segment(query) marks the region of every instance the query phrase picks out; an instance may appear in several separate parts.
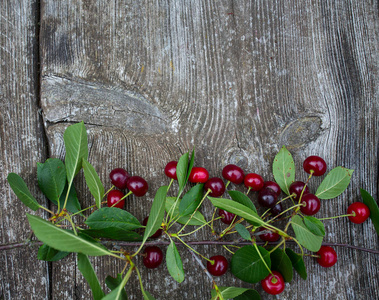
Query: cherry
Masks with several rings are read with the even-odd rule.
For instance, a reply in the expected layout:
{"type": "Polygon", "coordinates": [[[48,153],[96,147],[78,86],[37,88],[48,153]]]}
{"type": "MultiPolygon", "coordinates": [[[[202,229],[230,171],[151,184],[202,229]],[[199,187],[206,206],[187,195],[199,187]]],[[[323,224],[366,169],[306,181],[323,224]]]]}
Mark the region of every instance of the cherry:
{"type": "Polygon", "coordinates": [[[289,188],[290,195],[295,194],[296,194],[295,198],[293,199],[298,200],[299,200],[301,194],[303,189],[304,189],[303,196],[309,193],[309,189],[307,185],[306,187],[305,184],[305,183],[301,181],[296,181],[292,183],[289,188]],[[304,187],[305,186],[305,190],[304,187]]]}
{"type": "Polygon", "coordinates": [[[110,172],[109,176],[113,185],[120,189],[126,189],[127,185],[127,182],[130,177],[129,173],[124,169],[122,168],[115,168],[110,172]]]}
{"type": "Polygon", "coordinates": [[[266,181],[265,183],[264,181],[264,186],[263,186],[264,188],[268,187],[275,191],[276,192],[278,196],[280,196],[281,190],[280,186],[275,182],[273,181],[266,181]]]}
{"type": "Polygon", "coordinates": [[[279,240],[280,239],[280,235],[276,232],[271,231],[263,227],[262,226],[259,230],[259,232],[265,231],[265,233],[261,234],[259,234],[260,239],[264,241],[273,242],[275,242],[279,240]]]}
{"type": "Polygon", "coordinates": [[[358,224],[360,224],[364,222],[368,219],[370,215],[370,211],[368,207],[368,206],[361,202],[357,202],[353,203],[348,207],[347,214],[351,214],[355,213],[355,216],[348,216],[351,222],[358,224]]]}
{"type": "Polygon", "coordinates": [[[283,210],[282,203],[278,203],[273,207],[271,209],[272,216],[273,215],[275,216],[278,215],[283,212],[283,210]]]}
{"type": "Polygon", "coordinates": [[[270,188],[264,188],[259,192],[258,197],[258,201],[261,206],[270,208],[275,206],[275,205],[277,201],[277,195],[275,191],[270,188]]]}
{"type": "Polygon", "coordinates": [[[124,206],[125,202],[125,200],[118,202],[123,196],[124,198],[124,193],[118,190],[112,190],[108,193],[107,198],[107,206],[110,207],[116,203],[117,203],[114,207],[120,208],[121,210],[124,206]]]}
{"type": "Polygon", "coordinates": [[[312,215],[316,214],[320,209],[320,201],[318,197],[313,194],[305,194],[307,195],[303,195],[301,202],[301,203],[306,206],[301,206],[301,208],[300,209],[303,214],[311,216],[312,215]]]}
{"type": "Polygon", "coordinates": [[[262,189],[264,185],[264,182],[263,177],[255,173],[250,173],[246,175],[244,179],[244,183],[247,188],[251,188],[251,190],[256,191],[258,191],[262,189]]]}
{"type": "MultiPolygon", "coordinates": [[[[161,228],[159,229],[151,236],[149,237],[152,238],[158,238],[162,235],[163,231],[161,228]]],[[[146,226],[148,221],[148,215],[143,221],[143,225],[146,226]]]]}
{"type": "Polygon", "coordinates": [[[321,157],[317,156],[308,156],[303,163],[303,167],[305,171],[306,172],[310,174],[312,173],[315,176],[322,176],[326,171],[327,167],[326,163],[321,157]]]}
{"type": "Polygon", "coordinates": [[[222,179],[217,177],[212,177],[214,178],[211,178],[206,182],[204,187],[206,192],[207,191],[210,189],[212,191],[208,194],[212,197],[218,197],[224,194],[225,190],[225,185],[222,179]]]}
{"type": "Polygon", "coordinates": [[[269,294],[274,295],[276,295],[282,293],[285,287],[285,284],[283,276],[277,271],[272,271],[272,274],[270,274],[265,278],[261,281],[261,283],[263,290],[269,294]]]}
{"type": "Polygon", "coordinates": [[[188,180],[193,183],[206,183],[209,178],[209,174],[207,170],[205,168],[201,167],[193,167],[192,169],[189,177],[188,180]]]}
{"type": "Polygon", "coordinates": [[[177,180],[177,176],[176,172],[177,162],[175,161],[170,161],[166,166],[164,170],[165,175],[170,178],[176,180],[177,180]]]}
{"type": "Polygon", "coordinates": [[[317,262],[323,267],[330,267],[334,265],[337,261],[337,255],[335,251],[332,247],[328,246],[321,246],[320,250],[316,253],[321,257],[317,258],[317,262]]]}
{"type": "Polygon", "coordinates": [[[146,247],[143,254],[144,258],[143,259],[144,266],[150,269],[157,268],[162,262],[163,258],[163,254],[160,248],[156,246],[149,246],[147,247],[146,247]]]}
{"type": "Polygon", "coordinates": [[[244,180],[244,175],[245,177],[243,170],[239,167],[233,164],[228,164],[230,165],[225,166],[222,171],[222,176],[227,180],[235,184],[241,184],[244,180]]]}
{"type": "Polygon", "coordinates": [[[219,213],[218,213],[221,218],[222,216],[221,221],[226,224],[231,224],[235,216],[235,214],[231,213],[221,209],[219,209],[219,213]]]}
{"type": "Polygon", "coordinates": [[[226,272],[228,268],[228,262],[226,258],[224,256],[220,255],[215,255],[217,256],[213,256],[209,259],[214,262],[212,264],[209,260],[207,263],[207,269],[209,273],[215,276],[220,276],[226,273],[226,272]]]}
{"type": "Polygon", "coordinates": [[[127,188],[131,191],[132,191],[135,196],[139,197],[143,196],[147,193],[148,189],[148,185],[146,181],[146,180],[139,176],[133,176],[131,177],[130,177],[127,183],[127,188]]]}

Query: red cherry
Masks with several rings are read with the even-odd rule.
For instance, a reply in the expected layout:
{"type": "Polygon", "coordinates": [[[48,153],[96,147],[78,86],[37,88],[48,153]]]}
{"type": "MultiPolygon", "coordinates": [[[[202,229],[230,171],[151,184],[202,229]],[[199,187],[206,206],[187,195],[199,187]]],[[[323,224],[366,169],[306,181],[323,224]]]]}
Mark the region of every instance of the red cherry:
{"type": "Polygon", "coordinates": [[[296,181],[292,183],[289,188],[290,195],[295,194],[296,194],[295,198],[294,198],[297,202],[299,199],[301,194],[303,189],[304,189],[303,196],[309,193],[309,189],[307,185],[306,187],[305,184],[305,183],[300,181],[296,181]],[[304,187],[304,185],[305,186],[305,190],[304,187]]]}
{"type": "Polygon", "coordinates": [[[235,216],[235,214],[231,213],[221,209],[219,209],[219,213],[218,213],[221,218],[222,216],[221,221],[226,224],[231,224],[235,216]]]}
{"type": "Polygon", "coordinates": [[[124,169],[120,168],[115,168],[110,172],[109,176],[113,185],[120,189],[126,189],[127,186],[127,182],[130,177],[129,173],[124,169]]]}
{"type": "Polygon", "coordinates": [[[277,271],[272,271],[272,274],[270,274],[265,278],[261,281],[262,288],[263,288],[265,292],[272,295],[276,295],[282,293],[285,287],[285,284],[283,276],[277,271]]]}
{"type": "Polygon", "coordinates": [[[316,214],[320,209],[320,201],[318,197],[313,194],[305,194],[307,195],[303,195],[301,202],[304,205],[305,202],[305,206],[301,206],[301,208],[300,209],[303,214],[311,216],[312,215],[316,214]]]}
{"type": "Polygon", "coordinates": [[[321,176],[326,172],[327,168],[326,162],[320,157],[318,156],[308,156],[303,163],[303,167],[305,171],[305,172],[309,173],[309,174],[313,172],[313,175],[316,176],[321,176]]]}
{"type": "MultiPolygon", "coordinates": [[[[124,196],[123,192],[122,192],[118,190],[112,190],[108,193],[107,198],[107,206],[110,207],[119,201],[124,196]]],[[[123,209],[125,202],[125,200],[121,200],[119,203],[114,206],[115,207],[123,209]]]]}
{"type": "Polygon", "coordinates": [[[256,191],[258,191],[262,189],[264,185],[264,182],[263,177],[255,173],[250,173],[246,175],[244,179],[244,183],[247,188],[251,188],[251,190],[256,191]]]}
{"type": "Polygon", "coordinates": [[[283,210],[282,203],[278,203],[273,207],[271,209],[271,214],[275,216],[278,215],[283,212],[283,210]]]}
{"type": "Polygon", "coordinates": [[[170,161],[166,166],[164,170],[165,175],[170,178],[176,180],[177,180],[177,176],[176,172],[177,162],[175,161],[170,161]]]}
{"type": "Polygon", "coordinates": [[[348,207],[347,214],[351,214],[355,213],[355,216],[349,216],[350,221],[357,224],[360,224],[364,222],[368,219],[370,215],[370,211],[368,207],[368,206],[361,202],[357,202],[353,203],[348,207]]]}
{"type": "Polygon", "coordinates": [[[263,188],[263,189],[259,191],[258,198],[258,202],[261,206],[270,208],[274,207],[277,201],[277,194],[270,188],[263,188]]]}
{"type": "Polygon", "coordinates": [[[275,242],[279,240],[280,239],[280,235],[276,232],[271,231],[265,228],[261,227],[259,230],[259,232],[265,231],[264,232],[266,233],[260,234],[259,235],[260,239],[264,241],[273,242],[275,242]]]}
{"type": "Polygon", "coordinates": [[[280,196],[281,190],[280,186],[275,182],[273,181],[268,181],[264,182],[264,184],[263,188],[264,188],[268,187],[275,191],[278,196],[280,196]]]}
{"type": "Polygon", "coordinates": [[[243,170],[239,167],[233,164],[228,164],[230,165],[225,166],[222,171],[222,176],[227,180],[235,184],[240,184],[243,182],[244,178],[244,174],[243,170]]]}
{"type": "Polygon", "coordinates": [[[224,194],[225,190],[225,185],[222,179],[217,177],[212,177],[214,178],[211,178],[206,182],[204,187],[205,189],[205,191],[211,190],[211,193],[208,194],[212,197],[218,197],[224,194]]]}
{"type": "Polygon", "coordinates": [[[228,262],[226,258],[223,256],[221,255],[211,256],[210,260],[213,261],[213,265],[212,263],[208,261],[207,264],[207,269],[209,273],[215,276],[220,276],[226,273],[226,272],[228,268],[228,262]]]}
{"type": "MultiPolygon", "coordinates": [[[[161,228],[159,229],[151,236],[149,237],[152,238],[158,238],[162,235],[163,231],[161,228]]],[[[143,221],[143,225],[146,226],[148,221],[148,217],[146,217],[143,221]]]]}
{"type": "Polygon", "coordinates": [[[332,247],[328,246],[321,246],[320,250],[316,253],[321,257],[317,258],[317,262],[322,266],[327,268],[333,266],[337,261],[337,255],[335,251],[332,247]]]}
{"type": "Polygon", "coordinates": [[[193,183],[206,183],[209,178],[209,174],[207,170],[205,168],[201,167],[193,167],[192,169],[188,180],[193,183]]]}
{"type": "Polygon", "coordinates": [[[150,269],[157,268],[162,262],[163,258],[163,254],[160,248],[156,246],[149,246],[145,248],[143,255],[144,255],[143,262],[145,266],[146,267],[150,269]]]}
{"type": "Polygon", "coordinates": [[[139,197],[143,196],[147,193],[148,189],[148,185],[146,181],[146,180],[139,176],[133,176],[131,177],[130,177],[127,183],[127,188],[131,191],[132,191],[135,196],[139,197]]]}

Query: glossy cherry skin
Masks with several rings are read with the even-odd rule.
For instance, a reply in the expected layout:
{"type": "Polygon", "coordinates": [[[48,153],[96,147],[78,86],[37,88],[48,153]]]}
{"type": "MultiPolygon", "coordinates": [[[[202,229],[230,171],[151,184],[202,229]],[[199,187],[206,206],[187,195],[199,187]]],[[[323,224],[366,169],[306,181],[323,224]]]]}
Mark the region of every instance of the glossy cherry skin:
{"type": "Polygon", "coordinates": [[[163,258],[163,253],[159,247],[155,246],[149,246],[145,248],[143,255],[144,256],[143,261],[145,267],[151,269],[159,267],[159,266],[162,262],[163,258]]]}
{"type": "Polygon", "coordinates": [[[262,177],[258,174],[254,173],[250,173],[246,175],[244,179],[244,183],[247,188],[249,188],[254,191],[258,191],[262,189],[264,185],[264,181],[262,177]]]}
{"type": "Polygon", "coordinates": [[[261,206],[270,208],[275,206],[275,205],[277,201],[277,194],[270,188],[264,188],[259,192],[258,197],[258,202],[261,206]]]}
{"type": "Polygon", "coordinates": [[[273,181],[268,181],[264,182],[264,184],[263,188],[264,188],[268,187],[275,191],[278,196],[280,196],[281,190],[280,186],[275,182],[273,181]]]}
{"type": "MultiPolygon", "coordinates": [[[[305,183],[301,181],[295,181],[290,185],[289,190],[290,194],[296,194],[295,198],[294,199],[298,201],[302,192],[303,189],[305,185],[305,183]]],[[[309,189],[307,185],[303,193],[303,196],[309,193],[309,189]]]]}
{"type": "Polygon", "coordinates": [[[227,224],[231,224],[232,223],[235,216],[235,214],[231,213],[221,209],[220,208],[218,213],[220,217],[223,217],[220,219],[223,223],[227,224]]]}
{"type": "Polygon", "coordinates": [[[226,273],[228,268],[228,262],[226,258],[224,256],[220,255],[215,255],[217,256],[213,256],[209,259],[211,260],[215,263],[212,264],[212,263],[208,261],[207,264],[207,269],[210,274],[214,276],[220,276],[226,273]]]}
{"type": "Polygon", "coordinates": [[[214,178],[210,178],[205,184],[204,189],[206,193],[210,188],[211,192],[208,194],[212,197],[219,197],[224,194],[225,190],[225,185],[222,179],[217,177],[212,177],[214,178]]]}
{"type": "Polygon", "coordinates": [[[311,216],[312,215],[316,214],[320,209],[320,201],[318,197],[313,194],[305,194],[307,195],[303,195],[301,202],[304,205],[305,202],[305,206],[301,206],[301,208],[300,209],[303,214],[311,216]]]}
{"type": "Polygon", "coordinates": [[[333,266],[337,261],[337,255],[335,251],[332,247],[328,246],[321,246],[320,250],[316,253],[321,257],[317,258],[317,262],[322,266],[327,268],[333,266]]]}
{"type": "Polygon", "coordinates": [[[277,233],[269,230],[265,228],[261,227],[259,230],[259,232],[265,231],[265,233],[259,235],[260,239],[264,241],[273,242],[275,242],[279,240],[280,239],[280,235],[277,233]]]}
{"type": "MultiPolygon", "coordinates": [[[[116,203],[123,197],[124,197],[124,193],[118,190],[112,190],[108,193],[107,198],[107,206],[110,207],[116,203]]],[[[125,200],[121,200],[119,203],[114,206],[115,207],[123,209],[125,202],[125,200]]]]}
{"type": "Polygon", "coordinates": [[[120,189],[126,189],[127,185],[127,181],[129,180],[130,176],[128,172],[125,169],[121,168],[115,168],[110,172],[109,176],[113,185],[120,189]]]}
{"type": "Polygon", "coordinates": [[[193,183],[206,183],[209,178],[209,174],[207,170],[205,168],[201,167],[193,167],[192,169],[189,177],[188,180],[193,183]]]}
{"type": "Polygon", "coordinates": [[[370,215],[370,211],[368,207],[368,206],[361,202],[356,202],[354,203],[353,203],[348,207],[347,214],[351,214],[355,213],[355,216],[350,216],[348,217],[351,222],[358,224],[360,224],[364,222],[368,219],[370,215]]]}
{"type": "Polygon", "coordinates": [[[285,288],[285,284],[283,276],[277,271],[272,271],[272,274],[270,274],[265,278],[261,281],[261,283],[263,290],[269,294],[273,295],[277,295],[283,292],[284,288],[285,288]]]}
{"type": "MultiPolygon", "coordinates": [[[[149,237],[152,238],[158,238],[162,235],[163,231],[162,229],[158,229],[152,236],[149,237]]],[[[143,221],[143,225],[146,226],[148,221],[148,217],[146,217],[143,221]]]]}
{"type": "Polygon", "coordinates": [[[230,165],[225,166],[222,171],[222,176],[227,180],[235,184],[241,184],[244,180],[245,175],[244,174],[243,170],[239,167],[233,164],[228,164],[230,165]]]}
{"type": "Polygon", "coordinates": [[[278,203],[273,207],[271,209],[271,214],[275,216],[278,215],[283,212],[283,210],[282,203],[278,203]]]}
{"type": "Polygon", "coordinates": [[[306,172],[310,174],[312,172],[313,172],[313,176],[321,176],[326,172],[327,168],[326,162],[320,157],[318,156],[310,156],[304,160],[303,164],[303,168],[305,171],[306,172]]]}
{"type": "Polygon", "coordinates": [[[143,196],[147,193],[148,189],[148,185],[146,181],[146,180],[139,176],[131,176],[127,183],[127,188],[131,191],[132,191],[135,196],[139,197],[143,196]]]}
{"type": "Polygon", "coordinates": [[[176,180],[177,180],[176,167],[177,169],[177,162],[175,161],[170,161],[166,166],[164,170],[165,175],[170,178],[176,180]]]}

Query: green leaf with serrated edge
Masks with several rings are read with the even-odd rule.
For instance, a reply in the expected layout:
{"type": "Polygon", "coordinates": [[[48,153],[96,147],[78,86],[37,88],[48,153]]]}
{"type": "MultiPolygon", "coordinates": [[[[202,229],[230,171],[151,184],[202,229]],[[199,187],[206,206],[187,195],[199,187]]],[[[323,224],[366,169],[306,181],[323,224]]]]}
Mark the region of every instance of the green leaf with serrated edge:
{"type": "Polygon", "coordinates": [[[183,282],[184,278],[184,273],[182,261],[180,255],[174,242],[171,240],[170,244],[167,249],[166,254],[166,262],[167,268],[170,274],[174,280],[175,280],[179,283],[183,282]]]}
{"type": "Polygon", "coordinates": [[[117,287],[113,289],[111,293],[107,294],[106,296],[101,299],[103,300],[122,300],[126,298],[123,298],[125,294],[125,286],[130,276],[125,276],[117,287]]]}
{"type": "Polygon", "coordinates": [[[39,188],[48,199],[57,202],[62,194],[66,184],[66,169],[64,163],[60,159],[56,158],[49,158],[43,163],[37,163],[37,176],[39,188]]]}
{"type": "Polygon", "coordinates": [[[378,205],[374,198],[365,190],[361,188],[360,190],[363,203],[367,205],[370,211],[370,218],[378,235],[379,235],[379,210],[378,205]]]}
{"type": "Polygon", "coordinates": [[[155,300],[155,298],[147,291],[142,291],[144,299],[145,300],[155,300]]]}
{"type": "Polygon", "coordinates": [[[316,192],[316,196],[320,199],[331,199],[336,197],[346,190],[350,182],[352,174],[354,170],[348,169],[340,166],[331,170],[324,179],[321,183],[316,192]]]}
{"type": "Polygon", "coordinates": [[[242,294],[234,298],[234,300],[261,300],[260,294],[255,290],[251,289],[249,289],[242,294]]]}
{"type": "Polygon", "coordinates": [[[116,207],[104,207],[98,210],[97,210],[90,215],[85,222],[91,229],[117,228],[124,230],[132,230],[143,227],[142,226],[136,217],[135,217],[127,211],[116,207]]]}
{"type": "Polygon", "coordinates": [[[122,241],[142,241],[142,236],[137,233],[134,231],[123,230],[118,228],[105,228],[101,229],[92,229],[82,230],[81,232],[86,234],[94,238],[105,238],[122,241]]]}
{"type": "MultiPolygon", "coordinates": [[[[115,278],[108,276],[106,277],[105,282],[108,288],[112,291],[116,289],[122,282],[122,274],[117,274],[117,277],[115,278]]],[[[122,289],[120,294],[121,298],[119,299],[123,300],[127,300],[128,298],[125,289],[122,289]]]]}
{"type": "Polygon", "coordinates": [[[7,180],[11,187],[13,191],[16,195],[26,206],[35,211],[39,209],[41,207],[40,206],[37,201],[32,195],[29,190],[24,181],[20,176],[14,173],[9,173],[8,177],[7,175],[7,180]]]}
{"type": "Polygon", "coordinates": [[[295,233],[296,238],[300,244],[306,248],[307,249],[313,252],[317,252],[320,248],[322,243],[323,238],[322,236],[318,236],[312,233],[306,226],[300,216],[296,215],[291,219],[291,225],[295,233]]]}
{"type": "Polygon", "coordinates": [[[290,152],[289,152],[284,145],[279,152],[275,157],[273,163],[273,173],[275,180],[281,188],[283,192],[289,195],[289,187],[295,180],[295,166],[294,161],[290,152]]]}
{"type": "MultiPolygon", "coordinates": [[[[190,215],[179,217],[179,218],[176,222],[183,224],[192,225],[197,226],[202,225],[207,222],[206,221],[203,215],[198,211],[196,211],[196,212],[190,221],[186,224],[190,217],[190,215]]],[[[170,213],[170,218],[174,217],[179,216],[179,208],[180,202],[181,200],[176,201],[176,197],[167,197],[166,200],[165,209],[167,213],[170,213]],[[175,207],[172,210],[171,207],[176,203],[175,207]]]]}
{"type": "Polygon", "coordinates": [[[193,148],[191,155],[191,157],[187,171],[186,184],[188,180],[194,164],[195,152],[195,151],[193,148]]]}
{"type": "Polygon", "coordinates": [[[83,163],[83,168],[84,172],[85,180],[89,189],[91,193],[95,199],[96,205],[99,208],[101,208],[101,202],[104,195],[104,187],[100,180],[100,179],[97,173],[94,168],[87,160],[83,158],[82,165],[83,163]]]}
{"type": "Polygon", "coordinates": [[[41,245],[38,251],[37,257],[39,260],[48,261],[57,261],[62,259],[71,253],[69,252],[60,251],[48,246],[49,245],[42,244],[44,245],[41,245]]]}
{"type": "Polygon", "coordinates": [[[318,219],[314,217],[310,216],[304,216],[304,220],[303,218],[304,223],[309,230],[314,234],[318,236],[325,236],[325,228],[323,223],[318,219]]]}
{"type": "Polygon", "coordinates": [[[228,191],[228,193],[233,200],[237,202],[246,206],[252,210],[256,213],[257,213],[257,210],[255,206],[248,196],[243,193],[239,191],[228,191]]]}
{"type": "Polygon", "coordinates": [[[179,214],[182,216],[189,215],[193,213],[196,209],[200,202],[203,196],[203,190],[204,184],[198,184],[194,186],[185,194],[180,202],[179,207],[179,214]]]}
{"type": "Polygon", "coordinates": [[[77,263],[79,271],[81,272],[83,276],[87,281],[91,289],[93,297],[94,300],[99,300],[103,298],[104,297],[104,293],[100,285],[99,281],[90,261],[87,255],[80,253],[78,253],[77,258],[77,263]]]}
{"type": "MultiPolygon", "coordinates": [[[[238,249],[232,257],[231,264],[231,272],[238,278],[246,282],[251,283],[256,283],[265,278],[269,273],[269,271],[261,259],[255,247],[249,245],[238,249]]],[[[270,256],[269,252],[262,247],[258,246],[261,255],[269,268],[271,267],[271,263],[270,256]]]]}
{"type": "Polygon", "coordinates": [[[271,261],[271,266],[272,270],[276,270],[276,271],[280,272],[286,282],[291,282],[293,277],[293,270],[291,261],[287,255],[284,251],[278,248],[277,249],[273,251],[270,255],[271,261]]]}
{"type": "Polygon", "coordinates": [[[79,236],[77,236],[72,232],[58,227],[49,222],[48,222],[37,216],[27,214],[27,218],[34,233],[39,240],[51,247],[61,251],[72,252],[79,252],[88,255],[93,256],[97,256],[110,255],[115,256],[109,250],[102,245],[93,240],[79,236]]]}
{"type": "MultiPolygon", "coordinates": [[[[226,299],[229,299],[234,298],[240,295],[249,290],[248,288],[232,287],[227,287],[219,286],[218,289],[223,297],[226,299]]],[[[211,292],[211,296],[216,298],[217,294],[216,290],[212,289],[211,292]]]]}
{"type": "Polygon", "coordinates": [[[306,280],[307,278],[307,274],[305,266],[303,259],[301,255],[296,253],[292,250],[290,248],[286,248],[285,250],[287,255],[291,261],[292,265],[297,273],[299,274],[302,279],[306,280]]]}
{"type": "Polygon", "coordinates": [[[187,178],[188,162],[189,158],[189,154],[188,152],[184,154],[179,158],[178,163],[176,168],[176,172],[179,188],[179,192],[180,194],[183,190],[186,183],[187,178]]]}
{"type": "MultiPolygon", "coordinates": [[[[75,187],[72,185],[70,189],[69,194],[67,200],[66,208],[69,212],[74,213],[75,213],[81,210],[81,206],[78,199],[75,187]]],[[[62,207],[63,207],[65,200],[68,188],[68,183],[66,183],[66,185],[59,200],[61,208],[62,207]]],[[[83,215],[82,213],[79,214],[83,215]]]]}
{"type": "Polygon", "coordinates": [[[236,230],[243,239],[250,241],[252,241],[252,239],[250,233],[246,228],[246,227],[241,224],[236,224],[235,227],[236,230]]]}

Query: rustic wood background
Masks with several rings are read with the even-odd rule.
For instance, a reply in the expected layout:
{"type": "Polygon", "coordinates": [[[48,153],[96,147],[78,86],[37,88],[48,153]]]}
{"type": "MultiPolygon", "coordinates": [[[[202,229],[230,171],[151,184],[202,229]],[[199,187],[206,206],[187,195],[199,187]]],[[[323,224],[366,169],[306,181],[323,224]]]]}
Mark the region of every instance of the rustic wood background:
{"type": "MultiPolygon", "coordinates": [[[[84,120],[90,136],[90,158],[106,187],[110,186],[108,174],[113,167],[124,167],[133,174],[144,176],[150,184],[150,190],[146,197],[128,199],[127,208],[141,220],[148,212],[156,189],[168,181],[163,175],[164,164],[196,146],[196,164],[208,168],[212,176],[220,176],[222,167],[228,163],[236,163],[249,172],[257,172],[271,180],[271,160],[283,144],[288,146],[298,165],[297,179],[306,180],[306,174],[301,171],[301,161],[310,154],[323,156],[330,168],[341,165],[355,170],[351,184],[343,196],[324,202],[318,216],[343,214],[349,204],[360,199],[359,188],[363,187],[377,198],[378,194],[379,79],[378,0],[257,0],[253,1],[213,0],[164,1],[50,0],[1,0],[0,5],[0,87],[1,163],[0,240],[2,245],[26,241],[31,232],[25,217],[25,206],[17,200],[6,181],[8,172],[20,173],[40,203],[47,203],[37,186],[36,164],[51,156],[64,157],[62,133],[69,124],[84,120]]],[[[37,246],[26,246],[0,252],[0,299],[91,299],[90,289],[77,268],[74,254],[55,264],[37,261],[37,246]]],[[[305,282],[296,275],[279,299],[379,299],[379,255],[336,246],[339,261],[333,268],[323,269],[312,259],[306,260],[309,277],[305,282]]],[[[183,253],[186,278],[180,286],[170,278],[164,265],[155,271],[143,271],[146,289],[159,299],[210,299],[211,284],[184,249],[179,249],[183,253]]],[[[353,225],[346,218],[325,222],[327,233],[325,241],[378,249],[378,238],[370,221],[362,225],[353,225]]],[[[123,266],[107,258],[93,258],[93,263],[102,283],[105,277],[121,271],[123,266]]],[[[93,202],[80,174],[75,183],[83,206],[93,202]]],[[[229,275],[216,279],[219,285],[249,286],[229,275]]],[[[132,279],[128,287],[130,299],[142,299],[136,279],[132,279]]],[[[199,245],[198,250],[211,255],[221,250],[199,245]]],[[[210,239],[205,230],[197,235],[197,239],[210,239]]],[[[272,299],[256,284],[255,288],[262,293],[262,299],[272,299]]],[[[212,210],[206,204],[203,211],[206,216],[212,210]]],[[[321,181],[317,178],[311,185],[315,186],[321,181]]]]}

